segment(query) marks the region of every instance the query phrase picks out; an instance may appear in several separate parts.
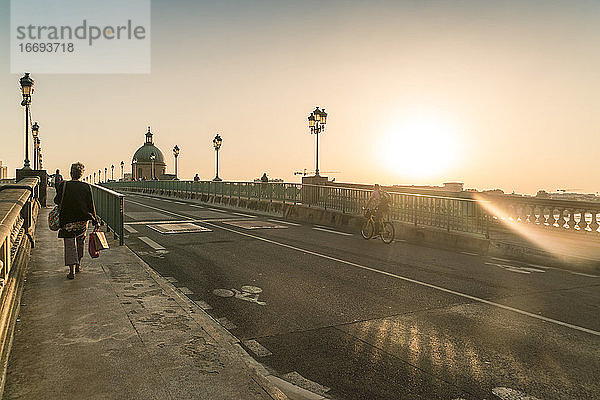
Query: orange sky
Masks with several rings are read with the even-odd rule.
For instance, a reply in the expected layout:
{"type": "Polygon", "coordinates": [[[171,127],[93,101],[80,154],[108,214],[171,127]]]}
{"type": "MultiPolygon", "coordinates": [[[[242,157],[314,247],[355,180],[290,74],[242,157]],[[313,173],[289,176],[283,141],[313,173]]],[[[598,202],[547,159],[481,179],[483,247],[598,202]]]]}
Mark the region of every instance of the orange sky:
{"type": "MultiPolygon", "coordinates": [[[[227,180],[250,180],[263,174],[295,182],[294,170],[314,169],[314,136],[310,136],[305,119],[316,105],[327,108],[330,120],[320,142],[321,170],[340,181],[410,184],[440,184],[445,181],[463,181],[467,187],[534,193],[538,190],[576,189],[588,192],[599,192],[596,161],[600,142],[600,52],[600,32],[597,27],[600,3],[589,1],[549,2],[457,2],[454,6],[433,2],[290,2],[276,1],[204,3],[152,1],[152,73],[148,75],[54,75],[31,73],[36,82],[31,114],[39,122],[46,168],[66,170],[72,161],[81,161],[92,171],[124,161],[129,166],[133,152],[143,143],[146,126],[152,124],[156,144],[162,149],[173,171],[172,146],[180,146],[180,177],[189,179],[197,172],[204,180],[214,177],[214,151],[210,140],[219,132],[223,138],[220,175],[227,180]]],[[[8,74],[8,0],[0,1],[2,70],[0,77],[1,160],[13,170],[23,161],[23,118],[17,75],[8,74]]]]}

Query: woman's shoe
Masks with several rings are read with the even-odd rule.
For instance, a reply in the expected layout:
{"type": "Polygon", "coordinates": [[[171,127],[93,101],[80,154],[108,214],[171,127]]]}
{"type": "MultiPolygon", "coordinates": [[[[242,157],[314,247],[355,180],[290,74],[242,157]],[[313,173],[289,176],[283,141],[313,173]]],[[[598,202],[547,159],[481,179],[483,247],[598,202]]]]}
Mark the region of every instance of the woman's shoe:
{"type": "Polygon", "coordinates": [[[67,278],[72,280],[73,278],[74,280],[74,275],[73,273],[69,273],[68,275],[67,273],[67,278]]]}

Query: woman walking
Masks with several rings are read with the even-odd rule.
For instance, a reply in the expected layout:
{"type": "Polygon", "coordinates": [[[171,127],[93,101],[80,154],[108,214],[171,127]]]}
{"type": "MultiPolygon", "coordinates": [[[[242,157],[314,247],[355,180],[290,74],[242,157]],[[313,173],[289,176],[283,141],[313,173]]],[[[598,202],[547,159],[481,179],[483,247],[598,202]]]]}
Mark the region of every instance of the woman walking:
{"type": "Polygon", "coordinates": [[[71,165],[70,175],[72,179],[69,181],[63,181],[56,189],[56,194],[54,201],[60,208],[59,218],[61,227],[57,236],[64,239],[64,246],[65,266],[69,266],[69,270],[68,279],[74,279],[74,273],[78,273],[81,267],[80,263],[84,253],[84,244],[89,220],[95,225],[98,224],[90,186],[86,183],[79,180],[82,176],[84,171],[84,165],[78,162],[71,165]]]}

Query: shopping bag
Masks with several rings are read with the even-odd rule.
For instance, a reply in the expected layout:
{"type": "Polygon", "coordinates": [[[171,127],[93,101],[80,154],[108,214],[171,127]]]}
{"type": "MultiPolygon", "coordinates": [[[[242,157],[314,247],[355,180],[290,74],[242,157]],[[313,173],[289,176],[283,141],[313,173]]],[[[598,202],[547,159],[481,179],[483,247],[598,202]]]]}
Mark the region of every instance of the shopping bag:
{"type": "Polygon", "coordinates": [[[97,231],[93,232],[95,233],[94,237],[96,250],[99,251],[109,249],[109,246],[106,238],[104,232],[97,231]]]}
{"type": "Polygon", "coordinates": [[[91,257],[92,258],[98,258],[100,253],[99,252],[96,248],[96,243],[95,239],[96,233],[95,231],[89,234],[88,246],[88,250],[91,257]]]}
{"type": "Polygon", "coordinates": [[[60,228],[60,207],[57,205],[52,209],[48,215],[48,221],[49,229],[52,231],[58,231],[60,228]]]}

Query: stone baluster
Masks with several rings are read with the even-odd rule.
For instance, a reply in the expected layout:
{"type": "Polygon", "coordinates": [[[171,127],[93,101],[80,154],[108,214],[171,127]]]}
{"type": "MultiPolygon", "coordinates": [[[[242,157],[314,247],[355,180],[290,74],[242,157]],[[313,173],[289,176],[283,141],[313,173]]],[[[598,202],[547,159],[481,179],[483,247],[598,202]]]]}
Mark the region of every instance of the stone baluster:
{"type": "Polygon", "coordinates": [[[587,222],[585,219],[586,210],[581,210],[580,213],[580,220],[578,224],[578,225],[580,232],[586,232],[587,222]]]}
{"type": "Polygon", "coordinates": [[[600,225],[598,221],[598,210],[592,210],[592,219],[590,225],[589,225],[592,231],[593,232],[597,232],[600,225]]]}
{"type": "Polygon", "coordinates": [[[569,215],[569,220],[567,223],[568,226],[570,231],[574,231],[576,224],[577,224],[574,217],[575,213],[575,211],[574,209],[570,209],[569,211],[568,209],[569,215]]]}
{"type": "Polygon", "coordinates": [[[565,229],[566,220],[565,217],[565,213],[568,211],[564,208],[562,207],[560,208],[559,209],[559,213],[560,211],[558,222],[557,220],[558,226],[559,228],[564,229],[565,229]]]}
{"type": "Polygon", "coordinates": [[[556,222],[555,215],[554,217],[554,212],[555,210],[553,206],[550,206],[548,214],[548,218],[547,223],[548,223],[550,227],[554,227],[554,225],[556,222]]]}

